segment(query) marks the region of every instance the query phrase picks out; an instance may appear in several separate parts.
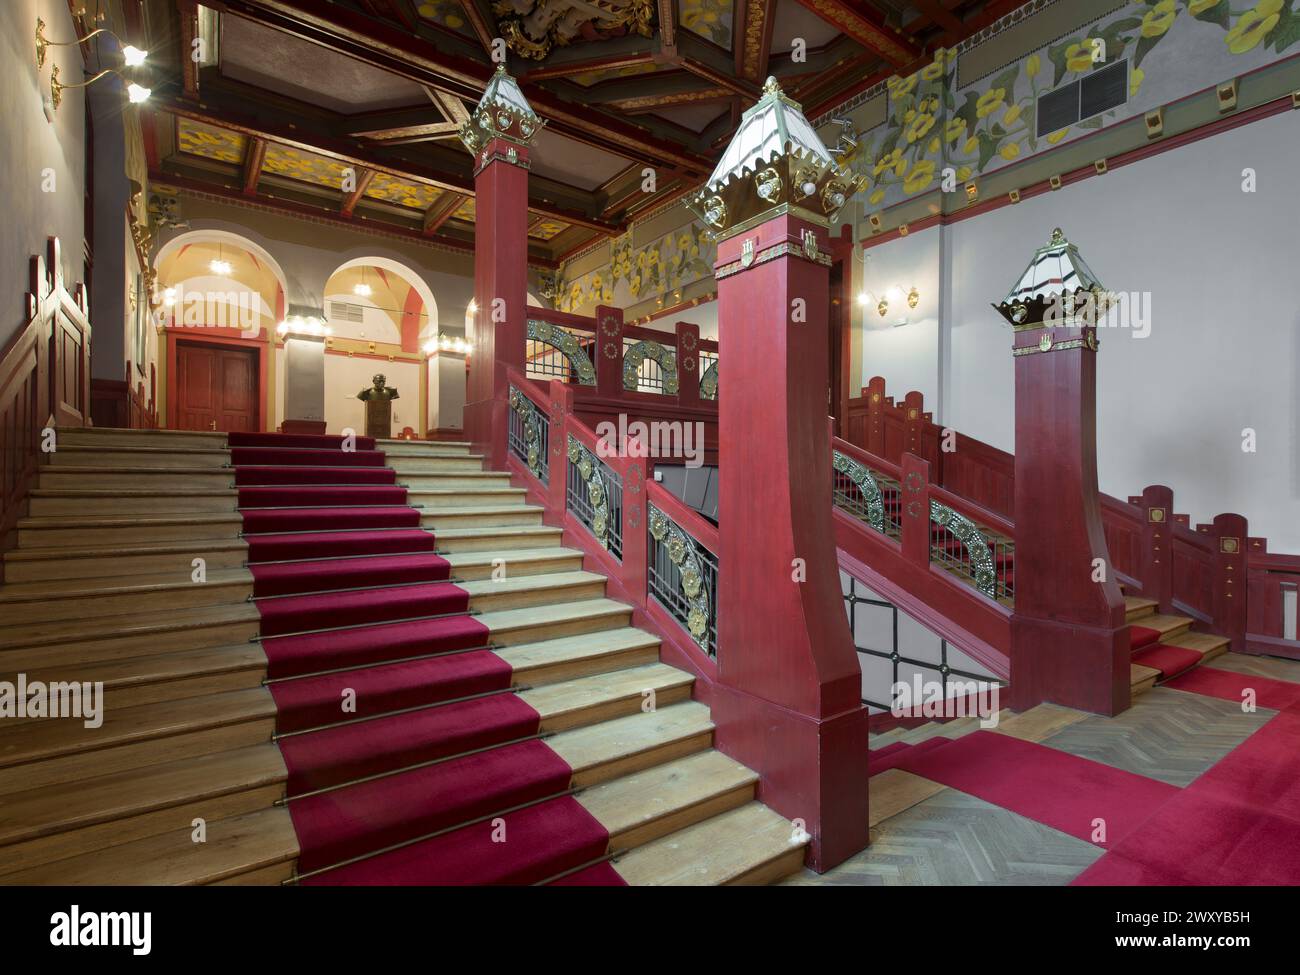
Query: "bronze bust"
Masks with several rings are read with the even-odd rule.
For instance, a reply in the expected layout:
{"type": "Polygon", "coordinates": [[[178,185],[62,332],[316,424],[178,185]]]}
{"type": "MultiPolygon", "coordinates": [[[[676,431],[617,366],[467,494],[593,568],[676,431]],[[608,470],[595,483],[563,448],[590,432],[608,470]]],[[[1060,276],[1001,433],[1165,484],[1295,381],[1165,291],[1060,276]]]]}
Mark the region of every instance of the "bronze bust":
{"type": "Polygon", "coordinates": [[[386,387],[386,377],[382,374],[376,374],[373,378],[373,386],[362,390],[357,395],[358,399],[366,402],[391,400],[399,398],[399,392],[394,388],[386,387]]]}

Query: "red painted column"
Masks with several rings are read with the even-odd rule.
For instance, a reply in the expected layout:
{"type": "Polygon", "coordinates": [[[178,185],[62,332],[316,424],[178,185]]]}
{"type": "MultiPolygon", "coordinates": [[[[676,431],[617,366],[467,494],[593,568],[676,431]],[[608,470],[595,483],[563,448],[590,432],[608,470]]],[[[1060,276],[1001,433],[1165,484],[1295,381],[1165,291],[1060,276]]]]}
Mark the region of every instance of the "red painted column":
{"type": "Polygon", "coordinates": [[[928,568],[930,561],[931,539],[932,535],[929,502],[930,466],[927,461],[914,454],[905,452],[902,457],[900,490],[901,516],[901,546],[904,557],[915,564],[928,568]]]}
{"type": "Polygon", "coordinates": [[[476,219],[475,224],[475,314],[464,420],[466,435],[475,450],[486,454],[489,469],[505,470],[508,414],[508,390],[507,367],[525,371],[527,283],[527,200],[528,148],[495,138],[478,151],[475,162],[476,219]]]}
{"type": "Polygon", "coordinates": [[[598,396],[617,398],[622,396],[622,371],[624,336],[623,309],[600,305],[596,309],[595,318],[597,332],[595,354],[595,364],[598,396]]]}
{"type": "Polygon", "coordinates": [[[727,389],[719,398],[720,456],[719,654],[712,704],[719,748],[761,773],[760,799],[811,833],[809,865],[825,871],[868,844],[867,712],[860,704],[860,669],[846,624],[831,521],[831,454],[826,398],[828,370],[826,229],[782,213],[720,243],[716,271],[719,280],[720,358],[727,367],[727,389]],[[821,254],[810,259],[800,246],[803,231],[815,232],[821,254]],[[806,303],[804,321],[791,321],[796,298],[806,303]],[[754,242],[753,261],[742,264],[745,240],[754,242]]]}
{"type": "Polygon", "coordinates": [[[864,388],[864,393],[867,397],[867,410],[868,414],[865,443],[863,445],[867,451],[881,457],[885,455],[884,421],[885,401],[885,381],[883,377],[877,376],[871,379],[868,386],[864,388]]]}
{"type": "Polygon", "coordinates": [[[700,404],[699,333],[698,324],[679,321],[676,325],[676,338],[677,360],[679,382],[678,403],[682,406],[696,407],[700,404]]]}
{"type": "Polygon", "coordinates": [[[1130,652],[1123,597],[1112,572],[1102,524],[1096,467],[1096,327],[1063,324],[1025,328],[1015,333],[1015,605],[1011,623],[1011,706],[1019,711],[1045,701],[1107,715],[1125,710],[1130,702],[1130,652]],[[1104,581],[1096,581],[1095,559],[1104,560],[1104,581]]]}

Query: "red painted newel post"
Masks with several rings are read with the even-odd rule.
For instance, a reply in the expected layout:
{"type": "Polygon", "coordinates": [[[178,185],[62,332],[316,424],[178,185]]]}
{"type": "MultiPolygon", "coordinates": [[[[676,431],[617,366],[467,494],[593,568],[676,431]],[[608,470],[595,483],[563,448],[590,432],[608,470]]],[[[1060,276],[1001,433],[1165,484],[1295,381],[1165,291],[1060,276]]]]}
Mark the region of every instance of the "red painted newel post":
{"type": "Polygon", "coordinates": [[[1231,650],[1239,652],[1246,650],[1247,612],[1247,574],[1246,549],[1248,538],[1248,525],[1246,517],[1233,513],[1224,513],[1214,519],[1211,534],[1215,537],[1216,553],[1213,586],[1214,631],[1231,639],[1231,650]]]}
{"type": "Polygon", "coordinates": [[[927,461],[912,453],[903,453],[901,467],[900,499],[901,544],[904,557],[915,564],[928,567],[930,560],[931,538],[931,524],[929,503],[930,466],[927,461]]]}
{"type": "Polygon", "coordinates": [[[461,127],[461,138],[474,157],[476,207],[475,230],[475,312],[471,339],[473,347],[467,384],[464,426],[468,441],[486,455],[489,469],[504,470],[508,428],[508,368],[525,371],[527,303],[527,190],[529,146],[541,125],[512,78],[499,66],[474,113],[461,127]]]}
{"type": "Polygon", "coordinates": [[[598,394],[603,397],[618,398],[622,395],[622,375],[624,340],[624,318],[622,309],[602,305],[596,307],[595,318],[597,331],[594,352],[598,394]]]}
{"type": "Polygon", "coordinates": [[[1139,569],[1143,597],[1157,600],[1160,613],[1173,612],[1173,569],[1172,546],[1173,518],[1173,492],[1168,486],[1151,485],[1144,490],[1139,503],[1146,517],[1142,549],[1142,562],[1139,569]]]}
{"type": "Polygon", "coordinates": [[[868,844],[867,714],[860,702],[860,669],[847,626],[839,579],[831,511],[831,452],[827,411],[829,270],[827,215],[840,207],[851,188],[841,183],[823,145],[760,143],[764,132],[811,133],[810,127],[785,123],[798,109],[769,78],[763,98],[749,111],[708,184],[687,202],[718,234],[719,357],[728,378],[719,396],[720,502],[718,593],[718,670],[711,703],[719,748],[761,773],[759,798],[811,835],[808,863],[819,871],[836,865],[868,844]]]}
{"type": "Polygon", "coordinates": [[[1097,340],[1095,310],[1104,294],[1097,280],[1058,228],[1047,246],[1040,249],[1011,293],[996,307],[1014,328],[1015,386],[1015,604],[1011,624],[1011,704],[1018,711],[1045,701],[1108,715],[1125,710],[1130,704],[1130,649],[1124,601],[1111,566],[1102,525],[1096,463],[1096,390],[1097,340]]]}
{"type": "Polygon", "coordinates": [[[696,323],[677,322],[675,327],[679,389],[677,400],[680,406],[696,407],[700,404],[699,327],[696,323]]]}

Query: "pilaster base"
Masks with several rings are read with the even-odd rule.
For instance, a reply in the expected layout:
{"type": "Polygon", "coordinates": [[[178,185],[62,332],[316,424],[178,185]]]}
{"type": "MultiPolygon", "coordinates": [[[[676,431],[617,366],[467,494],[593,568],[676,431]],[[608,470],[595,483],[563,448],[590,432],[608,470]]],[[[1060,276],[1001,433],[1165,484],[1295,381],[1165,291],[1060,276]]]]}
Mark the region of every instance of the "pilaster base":
{"type": "Polygon", "coordinates": [[[1019,712],[1045,702],[1108,716],[1122,712],[1130,706],[1130,636],[1127,626],[1098,628],[1043,619],[1013,616],[1011,623],[1011,707],[1019,712]]]}
{"type": "Polygon", "coordinates": [[[486,470],[505,471],[508,439],[508,403],[503,397],[466,403],[464,410],[464,438],[470,441],[472,452],[484,454],[486,470]]]}

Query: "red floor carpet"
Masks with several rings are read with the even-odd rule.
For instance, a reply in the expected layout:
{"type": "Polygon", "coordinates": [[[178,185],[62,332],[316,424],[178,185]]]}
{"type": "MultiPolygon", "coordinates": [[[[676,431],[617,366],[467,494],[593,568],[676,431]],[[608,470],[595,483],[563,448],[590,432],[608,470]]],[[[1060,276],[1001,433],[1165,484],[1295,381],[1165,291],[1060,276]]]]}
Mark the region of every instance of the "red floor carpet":
{"type": "Polygon", "coordinates": [[[622,879],[604,862],[609,838],[604,828],[570,797],[573,770],[537,737],[540,715],[512,690],[512,668],[491,650],[489,629],[470,614],[467,591],[450,582],[451,564],[435,553],[435,541],[373,441],[359,437],[350,452],[341,438],[232,433],[230,443],[272,697],[276,705],[278,743],[288,771],[288,806],[300,844],[299,873],[311,884],[529,884],[559,877],[562,884],[622,885],[622,879]]]}
{"type": "Polygon", "coordinates": [[[1178,791],[1176,787],[1028,741],[993,732],[977,731],[947,744],[917,754],[913,748],[896,767],[949,786],[1089,842],[1093,842],[1098,820],[1105,820],[1105,847],[1114,845],[1137,828],[1178,791]]]}

